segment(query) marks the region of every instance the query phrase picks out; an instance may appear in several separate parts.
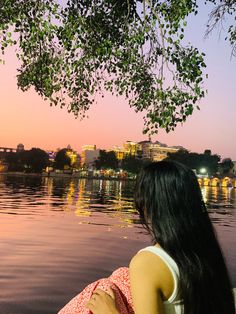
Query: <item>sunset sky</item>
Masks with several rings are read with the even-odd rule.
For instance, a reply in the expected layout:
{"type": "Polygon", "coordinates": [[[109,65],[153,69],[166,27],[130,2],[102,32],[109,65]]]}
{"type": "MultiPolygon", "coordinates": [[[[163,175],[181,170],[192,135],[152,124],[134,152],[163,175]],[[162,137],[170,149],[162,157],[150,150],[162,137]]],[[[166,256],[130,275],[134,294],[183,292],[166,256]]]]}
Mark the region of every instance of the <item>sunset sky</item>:
{"type": "MultiPolygon", "coordinates": [[[[103,98],[98,99],[98,104],[94,105],[88,112],[89,118],[82,121],[74,118],[72,114],[68,114],[66,110],[55,107],[51,107],[36,94],[33,89],[24,93],[16,88],[17,61],[13,49],[8,49],[5,59],[6,65],[0,65],[0,147],[10,147],[15,148],[19,143],[23,143],[26,149],[33,147],[39,147],[43,149],[54,149],[66,147],[69,143],[75,150],[80,151],[83,144],[96,144],[98,148],[109,148],[115,145],[121,145],[125,140],[140,141],[148,138],[142,134],[143,124],[142,116],[129,107],[127,101],[121,97],[117,98],[108,94],[103,98]]],[[[163,131],[152,137],[153,141],[157,140],[170,145],[181,145],[192,151],[202,152],[206,149],[211,149],[213,153],[219,154],[222,158],[229,157],[236,161],[236,143],[235,139],[236,133],[236,57],[231,59],[231,49],[228,42],[223,41],[226,33],[222,33],[220,38],[216,30],[208,39],[204,39],[204,34],[208,10],[202,6],[199,16],[189,19],[186,39],[206,54],[207,72],[209,77],[205,84],[209,94],[200,104],[201,110],[194,113],[183,126],[178,126],[174,132],[167,134],[163,131]]]]}

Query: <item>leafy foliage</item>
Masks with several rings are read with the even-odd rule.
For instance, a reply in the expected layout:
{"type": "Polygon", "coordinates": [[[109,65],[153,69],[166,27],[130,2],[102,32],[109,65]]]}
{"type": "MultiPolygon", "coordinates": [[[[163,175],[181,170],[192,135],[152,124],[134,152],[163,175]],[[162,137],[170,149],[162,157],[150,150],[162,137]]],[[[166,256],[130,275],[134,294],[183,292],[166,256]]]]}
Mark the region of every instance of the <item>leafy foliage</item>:
{"type": "MultiPolygon", "coordinates": [[[[235,15],[236,11],[236,0],[208,0],[205,2],[210,2],[214,4],[214,7],[210,14],[207,29],[206,36],[210,33],[218,26],[222,29],[227,15],[227,19],[230,15],[235,21],[236,19],[235,15]]],[[[228,26],[228,35],[225,39],[229,41],[232,47],[232,56],[236,56],[236,27],[235,25],[232,25],[228,26]]]]}
{"type": "Polygon", "coordinates": [[[49,157],[47,153],[45,151],[38,148],[32,148],[31,150],[13,153],[13,152],[7,154],[5,159],[8,164],[8,170],[11,171],[23,171],[39,173],[49,165],[49,157]]]}
{"type": "Polygon", "coordinates": [[[184,45],[184,30],[187,25],[186,18],[191,14],[197,14],[197,0],[151,0],[95,0],[68,0],[64,6],[54,0],[7,0],[0,3],[0,46],[3,55],[7,46],[16,45],[17,55],[22,64],[18,72],[18,86],[24,91],[33,86],[38,93],[43,97],[50,100],[51,105],[67,106],[68,111],[73,113],[77,117],[84,117],[86,112],[94,101],[97,93],[108,91],[116,95],[123,95],[129,100],[129,104],[137,112],[145,111],[144,133],[156,133],[160,127],[168,131],[173,130],[177,124],[185,121],[188,116],[192,114],[198,102],[205,94],[203,84],[204,54],[199,52],[197,48],[190,45],[184,45]]]}
{"type": "Polygon", "coordinates": [[[112,169],[116,170],[118,167],[118,160],[116,156],[115,152],[111,151],[100,150],[98,159],[96,160],[95,161],[95,165],[96,169],[112,169]]]}
{"type": "Polygon", "coordinates": [[[234,167],[234,164],[232,160],[230,159],[232,158],[227,158],[223,159],[220,165],[220,168],[223,174],[229,174],[230,170],[234,167]]]}
{"type": "Polygon", "coordinates": [[[30,172],[34,172],[39,173],[49,165],[49,157],[47,153],[45,151],[38,148],[32,148],[31,150],[23,152],[25,156],[24,157],[25,164],[29,169],[30,172]]]}
{"type": "Polygon", "coordinates": [[[194,153],[188,151],[184,149],[182,149],[175,153],[169,153],[167,159],[175,160],[182,163],[186,165],[192,169],[194,169],[199,173],[201,168],[206,168],[208,174],[215,174],[218,170],[218,165],[220,161],[220,156],[215,154],[213,156],[210,151],[211,150],[207,150],[202,154],[194,153]]]}
{"type": "Polygon", "coordinates": [[[24,171],[24,165],[23,160],[24,160],[23,156],[23,152],[13,153],[15,152],[10,152],[6,154],[5,159],[5,160],[8,165],[8,170],[11,171],[24,171]]]}
{"type": "Polygon", "coordinates": [[[62,148],[64,149],[59,150],[56,155],[55,158],[54,163],[55,161],[55,168],[57,169],[64,170],[65,166],[69,166],[70,168],[71,164],[71,160],[69,156],[67,154],[68,149],[66,148],[62,148]]]}
{"type": "Polygon", "coordinates": [[[134,174],[138,174],[141,170],[144,165],[149,163],[141,159],[131,155],[127,155],[122,161],[121,165],[122,169],[126,171],[134,174]]]}

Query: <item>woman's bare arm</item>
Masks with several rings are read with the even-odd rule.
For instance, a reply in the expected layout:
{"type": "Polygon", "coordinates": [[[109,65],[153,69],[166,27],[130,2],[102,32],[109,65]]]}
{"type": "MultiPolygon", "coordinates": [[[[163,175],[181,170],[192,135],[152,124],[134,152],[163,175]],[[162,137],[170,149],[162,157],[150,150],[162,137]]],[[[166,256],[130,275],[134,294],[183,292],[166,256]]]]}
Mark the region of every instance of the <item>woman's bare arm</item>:
{"type": "Polygon", "coordinates": [[[134,256],[131,261],[129,268],[130,272],[131,288],[131,292],[133,300],[135,314],[164,314],[163,299],[163,291],[173,291],[173,284],[170,280],[170,272],[165,263],[157,256],[150,252],[141,252],[134,256]]]}

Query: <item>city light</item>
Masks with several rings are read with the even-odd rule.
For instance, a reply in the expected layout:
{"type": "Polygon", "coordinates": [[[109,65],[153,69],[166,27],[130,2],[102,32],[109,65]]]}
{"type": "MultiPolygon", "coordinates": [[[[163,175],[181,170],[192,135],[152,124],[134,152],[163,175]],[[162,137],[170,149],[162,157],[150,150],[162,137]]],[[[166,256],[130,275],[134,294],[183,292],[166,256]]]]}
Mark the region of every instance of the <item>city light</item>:
{"type": "Polygon", "coordinates": [[[201,168],[200,171],[201,174],[206,174],[207,173],[207,169],[205,168],[201,168]]]}
{"type": "Polygon", "coordinates": [[[71,164],[74,165],[76,163],[77,159],[77,154],[75,152],[71,151],[67,151],[66,155],[71,159],[71,164]]]}

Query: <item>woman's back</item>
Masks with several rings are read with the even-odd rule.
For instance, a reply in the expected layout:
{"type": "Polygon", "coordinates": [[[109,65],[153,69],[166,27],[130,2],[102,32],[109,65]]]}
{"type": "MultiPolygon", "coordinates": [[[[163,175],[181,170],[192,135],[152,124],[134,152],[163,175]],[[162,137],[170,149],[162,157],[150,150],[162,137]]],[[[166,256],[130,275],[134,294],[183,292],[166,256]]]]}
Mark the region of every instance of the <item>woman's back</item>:
{"type": "Polygon", "coordinates": [[[232,289],[225,262],[205,205],[202,199],[201,191],[195,174],[188,168],[176,162],[162,161],[163,162],[152,163],[143,169],[137,180],[135,191],[135,204],[142,222],[152,237],[155,245],[142,250],[132,258],[129,268],[118,269],[108,278],[90,285],[64,309],[60,313],[84,313],[84,307],[80,305],[85,298],[90,297],[87,307],[95,314],[125,314],[129,313],[142,314],[183,314],[236,314],[232,289]],[[117,293],[115,299],[100,289],[95,290],[99,284],[103,288],[112,284],[115,290],[111,293],[117,293]]]}
{"type": "Polygon", "coordinates": [[[232,292],[232,288],[224,259],[206,208],[202,198],[201,191],[196,177],[193,171],[187,167],[179,163],[171,161],[161,161],[152,163],[143,168],[137,180],[135,191],[135,203],[136,207],[139,212],[142,222],[152,237],[154,243],[158,243],[172,258],[178,266],[179,272],[179,295],[184,305],[184,309],[187,314],[235,314],[234,302],[232,292]]]}

